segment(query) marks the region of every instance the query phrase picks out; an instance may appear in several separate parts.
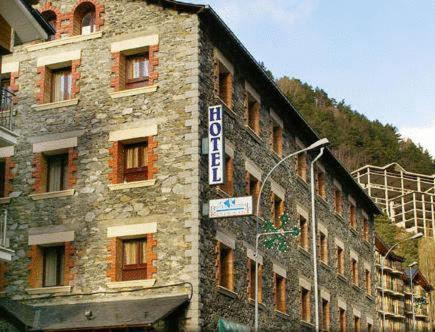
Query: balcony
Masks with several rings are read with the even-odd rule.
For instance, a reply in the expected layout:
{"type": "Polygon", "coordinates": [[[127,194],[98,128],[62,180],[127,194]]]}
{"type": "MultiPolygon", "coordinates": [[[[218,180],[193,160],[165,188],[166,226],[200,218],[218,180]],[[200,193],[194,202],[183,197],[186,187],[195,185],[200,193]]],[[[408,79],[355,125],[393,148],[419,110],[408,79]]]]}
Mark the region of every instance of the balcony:
{"type": "Polygon", "coordinates": [[[9,248],[9,240],[7,237],[7,210],[2,211],[4,212],[0,216],[0,262],[10,262],[12,258],[13,251],[9,248]]]}
{"type": "Polygon", "coordinates": [[[14,145],[17,143],[17,139],[18,135],[14,131],[14,118],[13,107],[14,99],[15,95],[7,89],[1,87],[0,92],[0,148],[3,147],[14,145]]]}

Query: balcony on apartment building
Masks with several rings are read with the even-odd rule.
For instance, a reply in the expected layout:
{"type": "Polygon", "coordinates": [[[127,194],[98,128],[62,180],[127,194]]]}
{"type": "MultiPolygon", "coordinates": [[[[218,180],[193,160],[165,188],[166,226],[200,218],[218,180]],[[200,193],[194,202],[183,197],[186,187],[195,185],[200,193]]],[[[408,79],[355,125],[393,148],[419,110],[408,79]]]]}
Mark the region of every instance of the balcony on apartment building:
{"type": "Polygon", "coordinates": [[[9,89],[5,87],[1,87],[0,90],[0,148],[3,147],[14,145],[17,143],[17,139],[18,135],[15,133],[13,104],[15,96],[9,89]]]}
{"type": "Polygon", "coordinates": [[[14,251],[10,249],[9,244],[9,240],[7,236],[7,224],[8,220],[7,215],[7,211],[5,208],[0,215],[0,262],[6,261],[7,262],[11,261],[13,252],[14,251]]]}

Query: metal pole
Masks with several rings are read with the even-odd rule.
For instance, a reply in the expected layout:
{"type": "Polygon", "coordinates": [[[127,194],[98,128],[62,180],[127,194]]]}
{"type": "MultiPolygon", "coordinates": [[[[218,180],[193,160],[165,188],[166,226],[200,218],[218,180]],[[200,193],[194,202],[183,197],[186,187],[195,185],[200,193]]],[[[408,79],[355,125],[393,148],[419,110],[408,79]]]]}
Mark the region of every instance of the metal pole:
{"type": "Polygon", "coordinates": [[[409,267],[410,282],[411,290],[411,297],[412,315],[412,321],[413,331],[415,332],[416,328],[415,314],[414,299],[413,281],[413,277],[411,267],[409,267]]]}
{"type": "Polygon", "coordinates": [[[259,193],[257,198],[256,207],[256,249],[255,256],[256,260],[255,265],[256,266],[255,271],[255,318],[254,316],[255,324],[254,322],[255,328],[255,332],[259,331],[258,330],[258,266],[257,262],[258,254],[258,240],[260,236],[259,232],[259,223],[260,215],[259,217],[260,205],[261,195],[268,178],[269,178],[275,169],[285,161],[290,158],[294,156],[309,150],[308,148],[301,150],[291,154],[282,159],[271,169],[262,182],[259,193]]]}
{"type": "Polygon", "coordinates": [[[317,239],[315,209],[315,194],[314,171],[314,165],[317,160],[323,155],[324,149],[322,146],[317,157],[311,162],[310,169],[310,174],[311,196],[311,203],[312,235],[313,257],[314,288],[315,312],[315,331],[318,332],[320,328],[319,319],[319,300],[318,287],[317,254],[317,239]]]}
{"type": "Polygon", "coordinates": [[[257,332],[258,330],[258,323],[259,325],[258,318],[258,244],[260,236],[260,234],[258,234],[256,235],[255,254],[255,331],[257,332]]]}
{"type": "Polygon", "coordinates": [[[3,246],[6,247],[7,231],[7,216],[8,210],[6,209],[4,209],[4,216],[3,233],[3,237],[2,242],[3,240],[3,246]]]}

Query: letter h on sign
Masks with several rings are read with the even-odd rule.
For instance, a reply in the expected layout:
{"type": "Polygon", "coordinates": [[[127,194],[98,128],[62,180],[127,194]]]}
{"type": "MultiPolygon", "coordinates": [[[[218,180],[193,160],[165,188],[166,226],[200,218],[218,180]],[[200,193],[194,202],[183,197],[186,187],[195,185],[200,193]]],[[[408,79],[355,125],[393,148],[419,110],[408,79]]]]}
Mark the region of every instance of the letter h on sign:
{"type": "Polygon", "coordinates": [[[209,161],[209,185],[218,185],[224,183],[224,165],[225,161],[224,157],[223,118],[223,110],[222,105],[215,106],[209,107],[208,112],[208,129],[209,161]]]}

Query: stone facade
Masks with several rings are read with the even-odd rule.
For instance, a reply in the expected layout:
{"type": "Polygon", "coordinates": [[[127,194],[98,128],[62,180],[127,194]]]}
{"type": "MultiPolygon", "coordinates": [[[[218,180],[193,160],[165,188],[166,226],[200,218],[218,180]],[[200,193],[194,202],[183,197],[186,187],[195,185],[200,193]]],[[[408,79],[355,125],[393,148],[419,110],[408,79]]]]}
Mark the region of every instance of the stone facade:
{"type": "MultiPolygon", "coordinates": [[[[73,24],[76,0],[54,0],[38,6],[41,11],[52,10],[57,16],[58,33],[52,42],[17,46],[13,55],[20,63],[16,111],[19,137],[13,158],[16,168],[9,206],[9,239],[15,256],[4,273],[6,297],[32,305],[76,303],[188,294],[190,298],[188,307],[179,314],[178,328],[186,330],[215,330],[220,318],[252,327],[255,306],[248,296],[250,261],[255,243],[255,219],[251,217],[212,220],[207,217],[207,204],[210,199],[227,197],[222,188],[208,186],[208,159],[201,151],[201,139],[207,136],[207,107],[222,103],[216,90],[216,63],[222,60],[233,73],[224,89],[230,109],[225,105],[225,125],[226,153],[233,159],[228,169],[232,171],[233,196],[246,196],[247,171],[260,182],[279,159],[318,139],[300,116],[283,98],[242,47],[225,31],[227,38],[213,13],[201,6],[173,4],[172,0],[157,4],[153,1],[91,1],[97,9],[96,31],[88,35],[78,36],[73,24]],[[119,284],[119,252],[117,239],[128,239],[139,235],[147,237],[147,286],[119,284]],[[41,64],[69,62],[74,66],[74,102],[41,103],[41,64]],[[41,288],[38,248],[65,242],[65,270],[62,296],[39,297],[43,294],[53,294],[54,290],[41,288]],[[152,77],[145,88],[122,90],[120,53],[137,46],[149,47],[152,77]],[[147,180],[123,183],[121,144],[144,138],[148,139],[148,175],[147,180]],[[46,193],[41,184],[45,182],[44,163],[40,157],[57,151],[68,152],[68,188],[62,192],[46,193]],[[232,291],[219,286],[221,261],[216,255],[228,244],[232,250],[232,291]],[[277,121],[281,125],[278,152],[273,152],[274,125],[277,121]],[[254,119],[246,118],[251,98],[257,101],[254,119]],[[258,120],[255,132],[245,125],[258,120]]],[[[352,330],[357,323],[365,331],[376,316],[375,301],[366,288],[365,269],[374,274],[373,215],[378,210],[330,153],[326,152],[320,162],[325,172],[325,198],[316,197],[318,229],[326,238],[327,263],[319,263],[319,290],[321,303],[327,303],[330,330],[339,330],[339,312],[344,310],[347,327],[352,330]],[[338,183],[341,189],[343,212],[334,212],[335,189],[338,183]],[[337,273],[337,245],[344,251],[344,273],[337,273]],[[351,204],[356,206],[356,228],[350,226],[351,204]],[[356,278],[352,282],[352,259],[356,278]],[[367,221],[369,229],[364,229],[362,219],[367,221]]],[[[314,313],[309,183],[297,175],[296,160],[290,160],[272,175],[273,182],[265,183],[260,209],[263,218],[270,218],[272,192],[281,198],[292,227],[303,217],[308,223],[310,245],[308,251],[298,245],[298,239],[289,240],[289,252],[280,253],[262,248],[262,303],[260,307],[260,327],[269,330],[313,330],[314,317],[301,321],[301,288],[310,291],[310,312],[314,313]],[[285,277],[286,312],[275,311],[274,299],[276,295],[275,274],[285,277]]]]}

